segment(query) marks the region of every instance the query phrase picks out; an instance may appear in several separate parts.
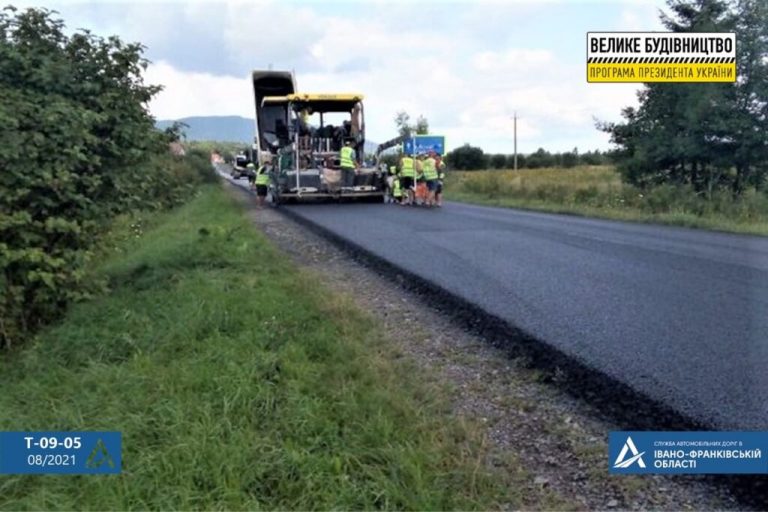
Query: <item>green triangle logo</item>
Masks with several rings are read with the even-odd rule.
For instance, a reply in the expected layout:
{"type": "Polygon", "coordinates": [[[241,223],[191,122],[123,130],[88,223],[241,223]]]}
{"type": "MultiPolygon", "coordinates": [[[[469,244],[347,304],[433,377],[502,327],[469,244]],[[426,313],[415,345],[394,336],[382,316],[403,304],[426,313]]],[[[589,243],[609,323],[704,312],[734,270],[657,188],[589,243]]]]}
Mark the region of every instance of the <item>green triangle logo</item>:
{"type": "Polygon", "coordinates": [[[109,454],[101,438],[99,438],[97,442],[86,461],[86,467],[92,469],[100,468],[104,463],[108,464],[110,468],[114,468],[114,462],[112,458],[109,454]]]}

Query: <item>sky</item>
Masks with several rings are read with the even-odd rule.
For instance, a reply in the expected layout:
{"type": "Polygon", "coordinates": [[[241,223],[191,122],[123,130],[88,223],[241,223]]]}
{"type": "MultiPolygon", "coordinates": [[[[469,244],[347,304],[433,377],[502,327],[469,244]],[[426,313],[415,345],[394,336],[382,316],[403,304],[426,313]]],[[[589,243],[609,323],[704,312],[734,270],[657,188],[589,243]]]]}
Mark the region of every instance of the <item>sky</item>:
{"type": "Polygon", "coordinates": [[[513,152],[513,114],[518,116],[518,152],[529,153],[541,147],[551,151],[609,149],[609,137],[595,128],[595,120],[619,121],[622,107],[636,104],[637,84],[587,84],[586,79],[586,32],[591,31],[662,31],[658,12],[666,7],[663,0],[479,1],[272,1],[226,2],[200,1],[68,2],[24,0],[13,2],[18,7],[44,7],[58,11],[70,31],[85,27],[102,36],[117,35],[126,42],[143,42],[150,62],[144,81],[165,87],[148,106],[157,120],[202,115],[255,115],[249,75],[252,69],[294,70],[300,92],[359,92],[365,95],[367,139],[380,143],[397,135],[393,117],[403,109],[415,120],[420,114],[428,119],[431,133],[445,135],[448,149],[468,143],[492,153],[513,152]]]}

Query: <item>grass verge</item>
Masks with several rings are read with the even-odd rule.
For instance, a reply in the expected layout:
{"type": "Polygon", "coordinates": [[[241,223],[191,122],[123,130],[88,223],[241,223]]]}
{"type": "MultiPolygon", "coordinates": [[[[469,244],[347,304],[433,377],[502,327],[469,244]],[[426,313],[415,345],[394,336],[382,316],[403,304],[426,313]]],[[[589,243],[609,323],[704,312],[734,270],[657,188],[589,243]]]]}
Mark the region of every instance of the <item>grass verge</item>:
{"type": "Polygon", "coordinates": [[[562,504],[550,495],[522,492],[529,475],[519,468],[503,473],[488,470],[483,462],[487,446],[472,423],[451,417],[444,389],[384,347],[375,323],[348,300],[325,291],[314,278],[297,271],[252,228],[238,207],[216,186],[206,186],[192,202],[172,212],[119,220],[109,240],[110,246],[91,273],[108,283],[108,291],[92,301],[75,305],[60,323],[41,332],[32,342],[0,359],[0,430],[117,430],[123,433],[123,473],[116,476],[31,475],[0,476],[0,509],[479,509],[562,504]]]}
{"type": "Polygon", "coordinates": [[[747,234],[768,235],[768,195],[749,191],[739,200],[733,200],[727,192],[716,193],[708,200],[683,187],[659,186],[646,192],[622,183],[618,174],[612,166],[583,166],[569,169],[552,168],[531,170],[455,172],[450,173],[446,182],[446,197],[451,200],[484,205],[535,210],[618,220],[673,225],[747,234]]]}

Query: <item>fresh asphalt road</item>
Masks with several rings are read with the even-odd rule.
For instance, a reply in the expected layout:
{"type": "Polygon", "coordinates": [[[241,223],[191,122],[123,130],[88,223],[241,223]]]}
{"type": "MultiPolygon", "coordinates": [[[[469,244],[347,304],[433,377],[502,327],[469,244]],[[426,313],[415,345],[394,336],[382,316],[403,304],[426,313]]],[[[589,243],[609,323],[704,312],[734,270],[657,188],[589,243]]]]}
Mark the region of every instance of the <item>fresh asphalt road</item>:
{"type": "Polygon", "coordinates": [[[768,430],[768,238],[756,237],[449,203],[440,210],[377,204],[305,204],[288,206],[292,212],[465,299],[595,369],[627,384],[632,388],[714,428],[768,430]]]}

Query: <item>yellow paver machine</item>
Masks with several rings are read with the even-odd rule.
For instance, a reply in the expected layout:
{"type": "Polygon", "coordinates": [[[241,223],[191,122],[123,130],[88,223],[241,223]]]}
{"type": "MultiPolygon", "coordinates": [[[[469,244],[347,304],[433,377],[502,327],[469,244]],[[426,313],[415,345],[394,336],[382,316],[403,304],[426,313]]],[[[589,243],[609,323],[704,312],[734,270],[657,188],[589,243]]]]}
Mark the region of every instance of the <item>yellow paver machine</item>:
{"type": "Polygon", "coordinates": [[[281,71],[254,71],[252,75],[256,105],[256,130],[254,148],[260,162],[270,165],[272,201],[276,204],[310,198],[351,198],[379,202],[383,201],[386,187],[386,174],[373,163],[366,165],[364,107],[362,94],[352,93],[324,94],[296,93],[293,73],[281,71]],[[347,145],[354,150],[353,162],[356,169],[353,176],[349,172],[346,179],[341,167],[341,151],[347,145]]]}

